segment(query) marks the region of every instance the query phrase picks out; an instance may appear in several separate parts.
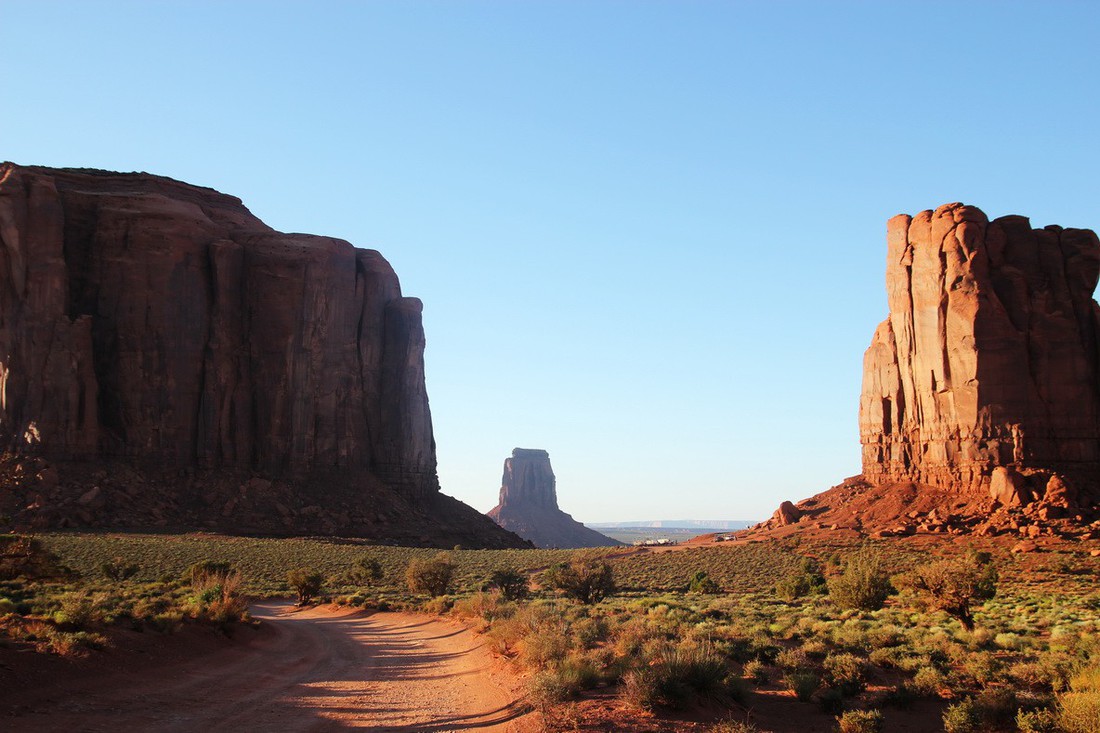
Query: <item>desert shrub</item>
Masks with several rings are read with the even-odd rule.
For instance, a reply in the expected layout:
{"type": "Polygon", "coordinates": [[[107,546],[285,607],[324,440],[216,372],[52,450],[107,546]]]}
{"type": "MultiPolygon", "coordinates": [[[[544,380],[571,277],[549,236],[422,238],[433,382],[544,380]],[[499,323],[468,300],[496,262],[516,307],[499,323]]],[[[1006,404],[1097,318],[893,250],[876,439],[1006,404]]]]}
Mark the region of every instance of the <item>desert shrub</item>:
{"type": "Polygon", "coordinates": [[[797,699],[804,702],[810,701],[820,685],[820,678],[812,672],[793,672],[785,676],[785,680],[788,686],[795,694],[797,699]]]}
{"type": "Polygon", "coordinates": [[[909,685],[910,689],[916,694],[927,697],[939,696],[940,690],[946,685],[946,680],[942,672],[933,667],[927,666],[917,671],[909,685]]]}
{"type": "Polygon", "coordinates": [[[207,584],[212,579],[223,578],[234,572],[231,563],[208,560],[204,560],[192,564],[188,569],[185,575],[186,580],[194,587],[207,584]]]}
{"type": "Polygon", "coordinates": [[[692,593],[707,594],[718,594],[722,592],[720,586],[711,578],[705,570],[699,570],[693,576],[689,582],[688,587],[688,592],[692,593]]]}
{"type": "Polygon", "coordinates": [[[663,650],[651,668],[654,675],[654,685],[657,698],[669,707],[681,707],[695,699],[712,699],[720,697],[725,690],[724,683],[728,673],[727,665],[709,646],[686,643],[663,650]]]}
{"type": "Polygon", "coordinates": [[[910,573],[899,576],[900,584],[915,591],[926,607],[942,611],[959,620],[965,629],[972,630],[974,626],[972,607],[981,604],[995,596],[998,579],[998,572],[986,555],[975,553],[966,557],[941,560],[917,568],[910,573]]]}
{"type": "Polygon", "coordinates": [[[656,676],[650,668],[638,668],[626,672],[623,676],[619,696],[627,706],[637,710],[650,710],[657,701],[657,693],[656,676]]]}
{"type": "Polygon", "coordinates": [[[1001,661],[991,652],[974,652],[966,655],[961,661],[961,671],[980,685],[985,685],[998,679],[1001,668],[1001,661]]]}
{"type": "Polygon", "coordinates": [[[998,730],[1013,724],[1018,710],[1018,704],[1014,693],[1008,690],[986,690],[976,698],[969,697],[947,708],[942,715],[946,733],[972,733],[989,729],[998,730]]]}
{"type": "Polygon", "coordinates": [[[543,582],[549,587],[562,592],[568,597],[585,604],[593,604],[616,592],[616,588],[612,569],[608,563],[594,558],[581,558],[570,563],[559,563],[543,572],[543,582]]]}
{"type": "Polygon", "coordinates": [[[287,572],[287,584],[296,593],[298,606],[303,606],[307,604],[321,592],[324,581],[323,575],[309,568],[302,567],[287,572]]]}
{"type": "Polygon", "coordinates": [[[865,663],[858,657],[849,653],[839,653],[827,656],[823,663],[826,679],[828,683],[838,688],[843,695],[850,696],[858,694],[864,688],[865,674],[865,663]]]}
{"type": "Polygon", "coordinates": [[[842,733],[881,733],[883,722],[883,716],[879,710],[852,710],[845,713],[838,718],[838,730],[842,733]]]}
{"type": "Polygon", "coordinates": [[[85,592],[70,592],[62,595],[59,600],[59,607],[52,615],[54,622],[65,630],[81,630],[101,621],[104,615],[103,604],[106,596],[100,595],[94,596],[85,592]]]}
{"type": "Polygon", "coordinates": [[[504,599],[510,601],[521,600],[527,597],[529,592],[528,577],[523,573],[510,569],[495,569],[490,574],[486,584],[487,589],[496,589],[504,599]]]}
{"type": "Polygon", "coordinates": [[[352,584],[361,586],[370,587],[380,584],[384,577],[384,571],[381,562],[376,558],[368,554],[357,559],[348,574],[348,578],[352,584]]]}
{"type": "Polygon", "coordinates": [[[803,670],[812,666],[812,661],[804,650],[800,648],[794,648],[781,651],[777,654],[775,661],[776,665],[785,670],[790,671],[803,670]]]}
{"type": "Polygon", "coordinates": [[[414,592],[425,593],[434,597],[442,596],[449,592],[455,571],[455,565],[450,554],[441,552],[431,558],[413,558],[409,563],[406,569],[406,579],[409,589],[414,592]]]}
{"type": "Polygon", "coordinates": [[[1020,710],[1017,714],[1015,721],[1018,730],[1022,733],[1055,733],[1059,730],[1056,712],[1048,709],[1040,709],[1036,710],[1020,710]]]}
{"type": "Polygon", "coordinates": [[[947,707],[942,716],[945,733],[976,733],[982,724],[980,713],[973,698],[968,698],[947,707]]]}
{"type": "MultiPolygon", "coordinates": [[[[219,624],[226,624],[247,618],[247,600],[241,592],[242,576],[227,563],[197,563],[192,569],[193,610],[192,615],[197,618],[212,621],[219,624]]],[[[166,628],[170,627],[167,617],[171,615],[165,605],[153,602],[150,606],[151,611],[158,612],[156,616],[166,615],[164,624],[158,620],[155,625],[166,628]]]]}
{"type": "Polygon", "coordinates": [[[890,582],[885,563],[880,554],[869,548],[864,548],[849,556],[841,573],[829,579],[827,583],[830,597],[838,605],[845,608],[872,611],[882,608],[886,600],[894,591],[890,582]]]}
{"type": "Polygon", "coordinates": [[[768,677],[766,665],[759,660],[750,660],[744,664],[742,673],[745,678],[757,685],[762,685],[768,683],[768,677]]]}
{"type": "Polygon", "coordinates": [[[117,581],[123,581],[132,577],[138,573],[140,569],[140,565],[133,563],[127,563],[122,557],[116,557],[111,560],[103,562],[100,567],[101,573],[110,580],[117,581]]]}
{"type": "Polygon", "coordinates": [[[802,559],[800,566],[797,572],[783,579],[776,584],[775,591],[776,595],[787,602],[791,602],[805,596],[824,592],[826,588],[826,582],[819,565],[814,559],[807,557],[802,559]]]}
{"type": "Polygon", "coordinates": [[[1056,713],[1059,730],[1065,733],[1097,733],[1100,729],[1100,692],[1068,692],[1059,696],[1056,713]]]}
{"type": "Polygon", "coordinates": [[[1066,733],[1097,733],[1100,729],[1100,666],[1091,666],[1083,669],[1074,674],[1069,681],[1069,690],[1057,697],[1057,719],[1060,730],[1066,733]]]}

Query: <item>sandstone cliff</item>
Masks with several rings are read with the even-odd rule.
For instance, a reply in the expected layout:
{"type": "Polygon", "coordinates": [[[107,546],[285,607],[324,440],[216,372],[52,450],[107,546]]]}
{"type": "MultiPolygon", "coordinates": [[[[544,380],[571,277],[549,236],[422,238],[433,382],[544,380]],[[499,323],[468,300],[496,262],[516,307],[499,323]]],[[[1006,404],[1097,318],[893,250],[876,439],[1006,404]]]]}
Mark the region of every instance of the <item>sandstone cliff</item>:
{"type": "Polygon", "coordinates": [[[487,515],[501,526],[532,542],[540,548],[573,548],[615,546],[621,543],[583,525],[558,507],[556,492],[556,480],[552,470],[548,453],[544,450],[515,448],[510,458],[505,459],[499,504],[487,515]]]}
{"type": "MultiPolygon", "coordinates": [[[[402,297],[396,273],[377,251],[357,249],[341,239],[274,232],[231,196],[153,175],[29,167],[0,164],[0,440],[9,453],[1,472],[10,492],[25,491],[42,517],[97,490],[81,512],[61,512],[70,524],[109,524],[126,503],[109,489],[112,483],[131,494],[129,504],[140,506],[147,492],[157,493],[156,507],[130,518],[134,522],[200,523],[225,528],[266,524],[260,506],[242,515],[239,500],[254,477],[270,493],[273,522],[284,531],[319,530],[299,514],[309,506],[332,532],[385,532],[386,521],[366,505],[380,500],[398,514],[422,516],[422,536],[435,537],[433,506],[440,502],[435,450],[423,368],[424,337],[419,299],[402,297]],[[333,516],[326,502],[327,486],[343,508],[333,516]]],[[[490,543],[515,543],[466,507],[465,522],[490,543]]]]}
{"type": "Polygon", "coordinates": [[[882,536],[928,533],[1071,537],[1086,540],[1100,537],[1100,318],[1100,307],[1092,297],[1100,275],[1100,242],[1093,231],[1052,226],[1033,230],[1026,218],[1011,215],[990,221],[979,209],[955,203],[911,216],[900,215],[888,221],[886,282],[890,315],[877,329],[865,356],[859,413],[863,474],[796,505],[785,502],[771,519],[755,528],[757,532],[847,531],[882,536]]]}
{"type": "Polygon", "coordinates": [[[1100,244],[1092,231],[1051,226],[1036,230],[1021,216],[1003,217],[990,222],[978,208],[951,203],[915,217],[897,216],[888,223],[887,286],[890,315],[879,327],[865,356],[860,421],[864,477],[873,484],[908,481],[966,492],[989,492],[995,475],[1033,474],[1044,489],[1055,472],[1090,496],[1100,471],[1100,308],[1092,298],[1100,270],[1100,244]]]}

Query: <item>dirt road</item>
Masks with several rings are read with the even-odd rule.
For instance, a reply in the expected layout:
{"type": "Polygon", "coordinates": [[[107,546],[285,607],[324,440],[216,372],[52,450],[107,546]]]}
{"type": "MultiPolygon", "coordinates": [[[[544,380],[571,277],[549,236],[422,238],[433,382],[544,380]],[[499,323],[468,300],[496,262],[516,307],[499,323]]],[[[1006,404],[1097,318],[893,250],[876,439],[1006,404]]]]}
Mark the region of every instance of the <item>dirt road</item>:
{"type": "Polygon", "coordinates": [[[297,611],[285,603],[261,603],[252,612],[265,623],[263,631],[241,630],[233,643],[183,656],[180,663],[152,661],[106,674],[49,674],[49,682],[21,691],[18,700],[0,699],[0,729],[18,731],[203,731],[316,731],[362,729],[377,731],[435,732],[472,730],[518,733],[535,729],[531,714],[525,714],[515,677],[494,660],[481,639],[457,623],[419,615],[392,613],[363,614],[326,608],[297,611]]]}

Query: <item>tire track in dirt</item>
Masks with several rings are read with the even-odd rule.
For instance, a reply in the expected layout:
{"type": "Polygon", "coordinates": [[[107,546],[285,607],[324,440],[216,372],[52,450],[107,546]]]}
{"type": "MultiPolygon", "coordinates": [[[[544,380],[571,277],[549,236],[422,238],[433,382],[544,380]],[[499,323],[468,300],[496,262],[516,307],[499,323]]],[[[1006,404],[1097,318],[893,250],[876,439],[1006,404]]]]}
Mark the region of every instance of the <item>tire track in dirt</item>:
{"type": "Polygon", "coordinates": [[[21,693],[15,716],[0,719],[0,728],[30,732],[185,731],[316,731],[362,729],[375,731],[439,733],[470,730],[521,733],[538,728],[521,699],[518,682],[471,631],[455,622],[413,614],[389,613],[366,614],[332,607],[297,610],[283,601],[254,604],[252,612],[268,629],[253,639],[178,663],[71,677],[21,693]]]}

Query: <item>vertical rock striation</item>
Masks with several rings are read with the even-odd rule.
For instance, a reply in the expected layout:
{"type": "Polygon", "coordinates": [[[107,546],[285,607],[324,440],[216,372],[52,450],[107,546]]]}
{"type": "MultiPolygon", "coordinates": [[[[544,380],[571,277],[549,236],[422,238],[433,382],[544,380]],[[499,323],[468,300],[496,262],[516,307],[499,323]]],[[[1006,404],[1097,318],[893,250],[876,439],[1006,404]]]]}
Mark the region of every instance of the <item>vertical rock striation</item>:
{"type": "Polygon", "coordinates": [[[278,233],[256,218],[234,197],[158,176],[16,166],[0,164],[0,439],[5,449],[59,461],[119,461],[152,471],[234,470],[263,476],[302,479],[322,477],[343,485],[362,486],[368,475],[413,504],[428,502],[438,494],[435,447],[424,379],[424,337],[419,299],[403,297],[394,271],[380,254],[329,237],[278,233]]]}
{"type": "Polygon", "coordinates": [[[1025,217],[1009,216],[990,221],[977,207],[949,204],[914,216],[896,216],[888,222],[887,287],[890,316],[879,326],[866,353],[859,415],[864,478],[873,483],[912,482],[967,492],[1011,493],[1013,486],[1042,496],[1048,482],[1064,505],[1070,493],[1095,491],[1100,465],[1100,308],[1092,298],[1100,272],[1100,244],[1092,231],[1051,226],[1033,230],[1025,217]]]}
{"type": "Polygon", "coordinates": [[[489,517],[503,527],[543,548],[572,548],[614,546],[621,543],[585,526],[560,509],[557,502],[556,481],[551,465],[548,452],[544,450],[515,448],[511,457],[505,459],[498,505],[488,513],[489,517]]]}

